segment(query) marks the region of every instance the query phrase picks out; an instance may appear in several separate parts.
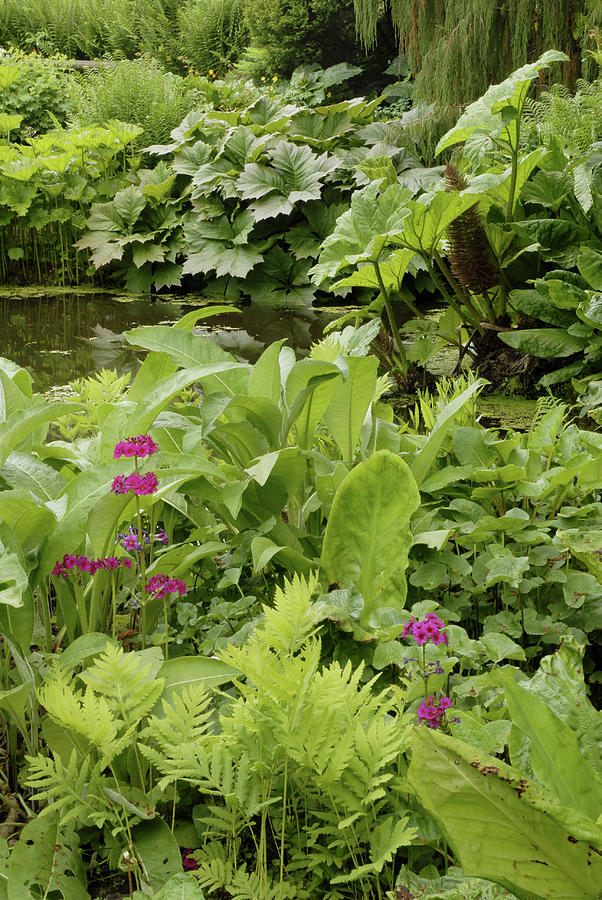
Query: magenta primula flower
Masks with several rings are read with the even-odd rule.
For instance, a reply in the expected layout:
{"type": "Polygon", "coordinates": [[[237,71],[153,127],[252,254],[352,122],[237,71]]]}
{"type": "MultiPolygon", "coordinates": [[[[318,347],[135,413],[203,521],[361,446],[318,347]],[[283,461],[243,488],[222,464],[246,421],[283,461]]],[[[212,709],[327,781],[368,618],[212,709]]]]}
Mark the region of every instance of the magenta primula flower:
{"type": "Polygon", "coordinates": [[[168,594],[177,593],[184,596],[187,592],[186,584],[181,580],[170,578],[166,575],[162,574],[158,574],[151,577],[145,588],[146,591],[151,593],[160,598],[164,598],[168,594]]]}
{"type": "Polygon", "coordinates": [[[432,613],[427,613],[423,620],[418,620],[413,616],[404,627],[401,636],[405,638],[411,635],[418,645],[425,645],[429,640],[438,645],[442,643],[448,645],[448,638],[446,633],[442,630],[445,626],[444,622],[437,616],[432,613]]]}
{"type": "Polygon", "coordinates": [[[131,568],[132,563],[130,559],[120,559],[116,557],[109,557],[102,559],[90,559],[84,555],[76,556],[65,554],[62,561],[56,562],[51,574],[57,576],[67,577],[71,574],[75,574],[76,567],[79,573],[86,573],[93,576],[98,570],[115,570],[121,566],[131,568]]]}
{"type": "Polygon", "coordinates": [[[427,726],[431,728],[438,728],[441,724],[446,710],[451,707],[452,703],[450,698],[444,696],[437,701],[430,695],[427,700],[423,700],[418,709],[418,718],[420,722],[426,722],[427,726]]]}
{"type": "Polygon", "coordinates": [[[116,445],[114,452],[114,460],[124,456],[129,458],[133,457],[142,458],[157,452],[158,447],[149,435],[139,435],[139,436],[127,438],[116,445]]]}
{"type": "Polygon", "coordinates": [[[154,473],[150,472],[143,475],[136,473],[127,476],[119,475],[114,478],[111,487],[111,492],[118,494],[124,494],[130,491],[139,496],[148,495],[155,493],[158,487],[158,479],[154,473]]]}

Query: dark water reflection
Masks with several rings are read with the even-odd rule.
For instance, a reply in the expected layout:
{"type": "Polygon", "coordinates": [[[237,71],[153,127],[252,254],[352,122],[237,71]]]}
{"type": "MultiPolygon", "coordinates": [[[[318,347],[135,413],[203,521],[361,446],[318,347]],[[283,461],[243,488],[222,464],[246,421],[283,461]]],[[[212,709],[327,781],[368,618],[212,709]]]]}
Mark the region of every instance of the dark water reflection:
{"type": "MultiPolygon", "coordinates": [[[[106,368],[115,368],[120,372],[136,368],[135,354],[122,337],[122,332],[139,325],[172,323],[191,310],[206,307],[207,301],[200,297],[173,298],[169,300],[132,299],[97,293],[70,293],[46,294],[3,291],[0,295],[0,356],[8,358],[29,370],[34,377],[36,390],[42,392],[106,368]]],[[[246,306],[237,314],[220,315],[201,324],[201,331],[235,355],[254,361],[269,342],[285,338],[289,345],[302,352],[321,337],[324,325],[341,313],[337,310],[292,309],[288,310],[246,306]]]]}

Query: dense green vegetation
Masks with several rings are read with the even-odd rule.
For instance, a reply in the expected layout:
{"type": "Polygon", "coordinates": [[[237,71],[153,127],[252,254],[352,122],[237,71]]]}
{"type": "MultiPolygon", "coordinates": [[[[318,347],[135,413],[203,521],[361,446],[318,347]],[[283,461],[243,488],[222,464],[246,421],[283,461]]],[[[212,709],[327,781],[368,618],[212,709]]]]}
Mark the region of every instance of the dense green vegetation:
{"type": "MultiPolygon", "coordinates": [[[[134,379],[92,380],[79,388],[81,402],[44,403],[32,392],[29,374],[5,361],[0,372],[8,419],[0,426],[2,523],[3,706],[9,744],[6,788],[23,792],[39,815],[26,826],[10,857],[7,875],[12,896],[29,889],[28,840],[44,853],[57,843],[69,864],[58,860],[38,875],[65,896],[88,896],[80,845],[111,869],[129,870],[136,885],[155,892],[182,867],[177,843],[191,851],[200,887],[232,896],[382,897],[398,883],[418,886],[412,871],[432,880],[440,858],[452,863],[443,882],[430,881],[430,893],[483,890],[465,874],[487,878],[520,896],[534,869],[519,847],[528,839],[546,866],[545,894],[596,898],[600,874],[596,846],[599,720],[585,693],[584,672],[593,685],[600,622],[601,436],[571,424],[564,404],[541,402],[529,433],[500,435],[477,424],[474,400],[483,382],[470,378],[437,401],[425,394],[411,422],[396,420],[369,346],[374,325],[334,332],[299,362],[283,344],[274,344],[250,367],[190,330],[203,313],[192,313],[176,325],[136,328],[125,337],[148,354],[134,379]],[[508,819],[525,822],[517,831],[516,868],[495,853],[508,819]],[[413,725],[435,708],[449,736],[413,725]],[[490,834],[491,849],[474,859],[472,827],[490,834]],[[457,754],[465,761],[463,794],[452,788],[457,754]],[[543,810],[552,815],[546,840],[539,840],[543,810]],[[501,792],[507,805],[492,811],[491,792],[501,792]],[[19,746],[31,756],[24,770],[15,762],[19,746]],[[569,833],[572,856],[556,864],[569,833]],[[487,788],[473,767],[475,756],[487,774],[487,788]],[[467,825],[462,808],[467,802],[477,811],[467,825]],[[542,751],[562,733],[551,758],[542,751]]],[[[189,896],[202,896],[190,877],[189,896]]]]}
{"type": "Polygon", "coordinates": [[[87,900],[105,897],[373,900],[599,900],[602,880],[600,661],[602,598],[602,176],[599,51],[590,53],[590,80],[575,81],[579,41],[589,42],[596,6],[574,2],[561,18],[557,2],[440,4],[427,23],[428,4],[277,0],[110,0],[0,0],[0,161],[0,281],[113,285],[139,295],[203,290],[214,302],[170,325],[139,326],[113,337],[128,347],[128,368],[73,381],[58,401],[36,393],[36,372],[0,356],[0,794],[6,822],[0,827],[0,900],[87,900]],[[303,356],[283,340],[269,343],[253,365],[199,333],[218,313],[239,314],[233,303],[303,308],[332,300],[347,307],[303,356]],[[536,397],[525,429],[484,427],[478,397],[492,386],[536,397]],[[382,48],[364,64],[353,37],[355,13],[361,42],[382,48]],[[88,71],[74,71],[66,57],[100,58],[88,71]],[[431,371],[445,351],[450,375],[436,379],[431,371]],[[475,20],[491,41],[469,41],[475,20]],[[396,56],[395,23],[409,59],[396,56]],[[449,41],[433,40],[439,24],[449,41]]]}

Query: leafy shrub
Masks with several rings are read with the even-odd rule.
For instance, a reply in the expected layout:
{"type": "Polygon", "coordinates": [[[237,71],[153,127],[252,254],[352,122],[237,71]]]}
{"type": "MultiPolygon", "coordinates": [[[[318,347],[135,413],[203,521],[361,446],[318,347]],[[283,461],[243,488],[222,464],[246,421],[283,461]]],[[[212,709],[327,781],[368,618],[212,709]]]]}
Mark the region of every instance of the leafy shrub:
{"type": "Polygon", "coordinates": [[[44,132],[56,125],[54,119],[64,123],[72,109],[69,97],[69,88],[72,78],[61,66],[61,60],[44,60],[35,54],[27,54],[12,50],[7,55],[0,55],[0,66],[15,65],[18,75],[12,83],[4,87],[0,95],[0,110],[8,114],[17,114],[22,117],[21,128],[33,133],[44,132]]]}
{"type": "Polygon", "coordinates": [[[242,0],[188,0],[179,12],[177,20],[178,34],[178,49],[187,61],[200,72],[204,74],[213,69],[220,71],[226,68],[237,59],[247,44],[248,31],[242,15],[242,0]]]}
{"type": "Polygon", "coordinates": [[[85,73],[79,82],[74,85],[71,93],[76,122],[83,124],[101,124],[113,119],[135,123],[144,129],[138,140],[139,145],[167,140],[171,131],[198,103],[198,93],[180,76],[164,71],[157,61],[150,59],[139,61],[123,60],[112,65],[85,73]]]}
{"type": "Polygon", "coordinates": [[[289,74],[302,62],[316,62],[323,66],[353,58],[356,54],[353,0],[290,0],[286,4],[280,0],[245,0],[244,10],[254,44],[266,50],[270,68],[278,73],[289,74]]]}

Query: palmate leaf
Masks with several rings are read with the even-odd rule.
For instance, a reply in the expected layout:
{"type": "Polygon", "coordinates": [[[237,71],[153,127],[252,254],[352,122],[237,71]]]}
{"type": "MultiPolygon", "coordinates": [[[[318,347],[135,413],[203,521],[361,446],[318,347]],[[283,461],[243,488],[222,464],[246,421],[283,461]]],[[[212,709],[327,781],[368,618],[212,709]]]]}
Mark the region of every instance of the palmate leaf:
{"type": "Polygon", "coordinates": [[[379,182],[372,182],[367,186],[353,194],[350,209],[338,218],[335,230],[324,241],[318,263],[312,270],[312,276],[318,285],[328,278],[333,278],[344,266],[353,266],[362,261],[373,262],[379,259],[385,246],[389,240],[400,235],[404,229],[404,220],[410,214],[406,204],[412,195],[410,191],[398,184],[391,185],[381,194],[379,182]]]}
{"type": "Polygon", "coordinates": [[[254,223],[250,212],[246,210],[230,221],[225,215],[210,221],[205,221],[194,218],[189,219],[185,227],[184,238],[188,253],[188,257],[182,269],[182,274],[194,274],[215,271],[218,278],[225,275],[243,278],[263,259],[262,254],[247,240],[254,223]]]}
{"type": "Polygon", "coordinates": [[[298,146],[286,141],[280,141],[268,154],[271,161],[271,166],[261,163],[247,163],[235,186],[243,199],[259,201],[250,206],[256,220],[271,218],[283,213],[290,213],[294,205],[301,201],[319,200],[321,196],[322,180],[341,165],[339,160],[325,153],[318,156],[306,146],[298,146]]]}

